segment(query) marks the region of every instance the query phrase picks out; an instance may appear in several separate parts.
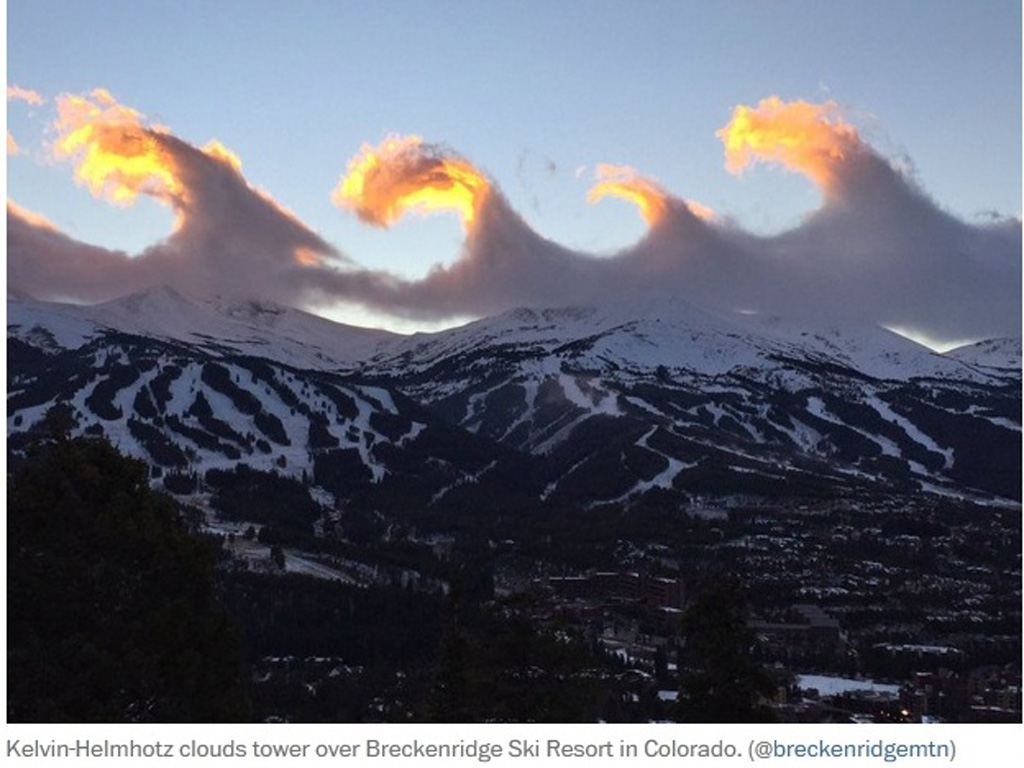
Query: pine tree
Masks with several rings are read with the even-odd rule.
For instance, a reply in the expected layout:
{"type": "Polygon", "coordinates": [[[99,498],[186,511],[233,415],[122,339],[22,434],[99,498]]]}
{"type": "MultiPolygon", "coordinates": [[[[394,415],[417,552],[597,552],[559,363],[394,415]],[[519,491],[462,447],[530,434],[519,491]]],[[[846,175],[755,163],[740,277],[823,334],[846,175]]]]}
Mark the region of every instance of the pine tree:
{"type": "Polygon", "coordinates": [[[8,483],[8,720],[22,722],[227,721],[248,717],[239,631],[219,608],[214,588],[213,552],[188,534],[171,500],[150,492],[144,463],[122,457],[109,443],[78,438],[43,446],[14,469],[8,483]]]}
{"type": "Polygon", "coordinates": [[[479,721],[480,714],[474,706],[471,674],[469,667],[472,663],[472,648],[466,633],[454,615],[449,615],[444,625],[436,668],[426,704],[426,719],[431,722],[465,723],[479,721]]]}
{"type": "Polygon", "coordinates": [[[681,633],[681,685],[677,715],[681,721],[732,723],[773,721],[773,712],[764,702],[776,691],[773,678],[754,656],[756,636],[747,623],[748,612],[740,580],[731,574],[716,574],[708,580],[684,615],[681,633]]]}

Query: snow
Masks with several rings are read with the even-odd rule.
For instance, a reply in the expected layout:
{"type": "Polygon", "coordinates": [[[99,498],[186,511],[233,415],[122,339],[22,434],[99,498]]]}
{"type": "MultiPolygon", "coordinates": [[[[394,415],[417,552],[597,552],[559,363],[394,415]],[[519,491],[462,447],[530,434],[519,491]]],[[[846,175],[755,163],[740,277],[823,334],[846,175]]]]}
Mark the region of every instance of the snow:
{"type": "Polygon", "coordinates": [[[705,413],[711,416],[714,426],[718,426],[720,421],[723,417],[728,415],[724,408],[716,404],[706,404],[696,409],[697,413],[705,413]]]}
{"type": "Polygon", "coordinates": [[[976,505],[994,507],[1018,509],[1022,508],[1020,503],[1007,498],[991,497],[977,493],[972,493],[967,490],[946,488],[935,483],[922,480],[917,480],[919,486],[922,491],[960,501],[967,500],[976,505]]]}
{"type": "Polygon", "coordinates": [[[1022,431],[1022,425],[1002,417],[984,417],[988,421],[993,424],[1001,427],[1014,430],[1019,432],[1022,431]]]}
{"type": "Polygon", "coordinates": [[[683,462],[677,459],[666,456],[668,467],[650,480],[640,481],[622,497],[614,501],[619,501],[634,495],[640,495],[653,488],[669,489],[673,487],[673,482],[679,473],[687,469],[695,468],[699,465],[694,462],[683,462]]]}
{"type": "Polygon", "coordinates": [[[454,489],[467,484],[478,484],[482,476],[496,467],[498,461],[494,460],[484,467],[479,471],[475,473],[466,473],[459,479],[455,482],[441,489],[434,494],[430,500],[430,504],[436,503],[454,489]]]}
{"type": "Polygon", "coordinates": [[[578,461],[567,471],[560,477],[549,483],[541,494],[541,500],[546,501],[549,496],[556,490],[558,486],[563,480],[571,475],[576,469],[585,464],[589,457],[585,457],[578,461]]]}
{"type": "MultiPolygon", "coordinates": [[[[855,400],[872,408],[891,427],[876,435],[831,413],[822,397],[806,397],[806,410],[822,420],[851,429],[874,442],[886,456],[902,457],[901,447],[911,441],[942,457],[947,470],[953,465],[954,453],[883,400],[889,381],[921,380],[923,386],[943,378],[1004,386],[1006,377],[1019,374],[1020,340],[1006,339],[982,342],[939,355],[881,327],[857,326],[810,331],[785,319],[711,313],[677,299],[584,308],[520,309],[443,332],[408,337],[347,327],[302,311],[259,301],[189,299],[167,288],[156,288],[99,305],[89,306],[39,302],[19,295],[8,298],[9,335],[41,343],[43,349],[76,348],[112,329],[175,341],[219,357],[235,352],[258,355],[296,368],[352,372],[402,382],[434,365],[450,373],[410,389],[428,403],[463,395],[468,406],[464,426],[477,427],[489,393],[510,384],[523,388],[523,402],[514,401],[500,429],[503,439],[529,432],[519,447],[549,453],[592,416],[645,418],[650,422],[677,421],[683,433],[693,421],[720,425],[733,420],[758,444],[768,442],[758,423],[773,424],[803,452],[818,453],[824,435],[789,413],[779,416],[753,399],[747,380],[792,391],[829,388],[831,376],[857,371],[876,380],[850,384],[855,400]],[[535,425],[538,395],[545,384],[562,390],[564,411],[559,420],[535,425]],[[665,401],[628,394],[633,386],[667,381],[665,401]],[[496,364],[511,372],[494,384],[496,364]],[[671,400],[676,389],[682,403],[705,402],[685,408],[671,400]],[[459,354],[472,354],[472,362],[457,366],[459,354]]],[[[330,385],[277,369],[278,381],[314,412],[326,416],[329,430],[343,447],[356,449],[377,482],[387,472],[370,447],[388,439],[370,425],[373,412],[400,413],[390,391],[380,386],[330,385]],[[352,398],[358,411],[354,419],[345,418],[325,394],[328,385],[352,398]]],[[[308,419],[287,406],[274,389],[261,381],[252,385],[266,412],[279,417],[292,445],[271,445],[271,453],[254,452],[243,459],[257,468],[273,469],[282,458],[293,475],[309,468],[308,419]]],[[[218,416],[239,433],[261,436],[251,416],[238,412],[230,400],[200,382],[202,363],[192,362],[173,383],[167,412],[183,418],[201,388],[218,416]]],[[[127,417],[101,425],[130,453],[146,455],[126,428],[135,394],[158,374],[149,370],[114,398],[127,417]]],[[[668,465],[653,478],[637,482],[623,497],[671,486],[681,471],[697,466],[662,453],[668,465]]],[[[9,417],[7,431],[27,429],[45,414],[49,404],[19,411],[17,427],[9,417]]],[[[1020,434],[1020,422],[974,407],[967,413],[1020,434]]],[[[928,492],[946,492],[941,474],[910,464],[928,492]]],[[[196,446],[194,450],[198,467],[230,466],[234,461],[196,446]]],[[[697,438],[714,449],[763,464],[765,458],[697,438]]],[[[73,399],[83,415],[82,428],[99,420],[83,406],[88,387],[73,399]]],[[[426,425],[415,423],[393,442],[401,446],[417,438],[426,425]]],[[[249,371],[223,360],[233,376],[250,378],[249,371]]],[[[124,355],[115,345],[97,350],[97,357],[124,355]]],[[[736,461],[734,472],[749,472],[749,462],[736,461]]],[[[858,475],[856,468],[836,467],[836,471],[858,475]]],[[[647,449],[651,431],[638,444],[647,449]]]]}
{"type": "Polygon", "coordinates": [[[7,433],[9,435],[17,431],[26,431],[30,429],[41,421],[49,410],[56,402],[52,400],[37,406],[34,406],[20,410],[15,413],[11,414],[7,417],[7,433]]]}
{"type": "MultiPolygon", "coordinates": [[[[388,438],[378,433],[370,426],[370,417],[380,407],[380,402],[377,398],[372,402],[362,395],[372,396],[383,391],[368,387],[350,391],[355,397],[358,413],[356,417],[351,423],[355,426],[359,433],[357,438],[353,440],[348,434],[348,427],[342,434],[338,434],[336,430],[330,430],[341,442],[342,446],[354,448],[359,452],[362,462],[371,472],[374,482],[380,482],[387,472],[386,468],[375,458],[367,441],[363,436],[368,433],[374,435],[374,441],[389,442],[388,438]]],[[[342,423],[337,418],[331,421],[336,425],[342,423]]],[[[393,409],[393,404],[388,396],[387,400],[393,409]]]]}
{"type": "Polygon", "coordinates": [[[945,461],[944,468],[949,469],[953,464],[953,450],[940,447],[932,438],[925,434],[906,418],[892,411],[890,407],[876,396],[872,395],[868,397],[867,401],[880,415],[883,419],[896,423],[910,438],[924,447],[928,450],[942,455],[945,461]]]}
{"type": "Polygon", "coordinates": [[[916,378],[963,378],[986,379],[988,375],[965,365],[959,360],[941,355],[924,346],[881,326],[859,323],[813,331],[788,319],[775,317],[767,320],[758,316],[747,318],[753,327],[782,339],[788,339],[800,356],[817,356],[821,361],[840,364],[879,380],[908,380],[916,378]]]}
{"type": "Polygon", "coordinates": [[[411,422],[410,431],[398,438],[397,443],[399,447],[405,446],[416,439],[427,427],[426,424],[419,422],[411,422]]]}
{"type": "Polygon", "coordinates": [[[538,442],[533,445],[533,452],[540,454],[546,454],[550,452],[570,435],[575,428],[591,417],[591,413],[568,413],[548,428],[547,436],[538,442]]]}
{"type": "Polygon", "coordinates": [[[846,423],[827,410],[823,401],[816,397],[809,397],[807,404],[808,412],[824,420],[850,429],[877,444],[884,455],[901,458],[902,454],[897,445],[886,437],[874,434],[846,423]]]}
{"type": "MultiPolygon", "coordinates": [[[[598,371],[614,367],[637,374],[660,366],[712,377],[743,368],[771,376],[780,356],[841,365],[879,379],[907,380],[918,377],[969,378],[985,382],[1021,365],[1020,339],[997,339],[963,347],[941,355],[879,326],[853,326],[813,333],[783,318],[706,311],[679,299],[537,310],[524,308],[437,333],[406,336],[343,325],[301,310],[257,300],[188,298],[167,287],[158,287],[92,306],[39,302],[23,296],[8,296],[8,327],[23,339],[43,329],[58,347],[76,348],[108,329],[199,345],[215,353],[226,349],[260,356],[302,368],[355,370],[363,365],[382,370],[418,371],[446,357],[503,344],[536,351],[538,359],[559,354],[578,367],[598,371]]],[[[615,410],[614,398],[603,407],[615,410]]],[[[590,406],[602,407],[603,399],[590,406]]]]}
{"type": "Polygon", "coordinates": [[[792,419],[791,427],[774,421],[772,423],[779,429],[787,434],[795,445],[799,447],[804,451],[814,451],[820,443],[823,437],[820,433],[798,419],[792,419]]]}
{"type": "Polygon", "coordinates": [[[529,380],[518,383],[525,389],[524,398],[526,406],[521,414],[513,421],[512,421],[498,440],[503,441],[523,424],[533,419],[536,407],[536,401],[539,389],[539,383],[535,380],[529,380]]]}
{"type": "Polygon", "coordinates": [[[623,399],[630,404],[656,416],[664,418],[668,418],[668,415],[641,398],[633,396],[625,396],[623,399]]]}
{"type": "MultiPolygon", "coordinates": [[[[684,462],[660,452],[650,447],[649,440],[657,430],[658,426],[654,426],[635,443],[640,447],[657,454],[666,460],[669,464],[666,468],[651,479],[638,481],[634,487],[618,498],[609,500],[613,503],[620,502],[634,496],[640,495],[654,488],[669,489],[673,487],[673,483],[678,474],[684,470],[694,468],[699,465],[695,462],[684,462]]],[[[603,501],[599,503],[609,503],[603,501]]]]}
{"type": "Polygon", "coordinates": [[[73,305],[63,305],[45,304],[29,299],[21,299],[13,300],[9,298],[7,308],[8,335],[13,335],[45,348],[77,349],[93,338],[97,332],[95,324],[78,316],[73,305]],[[55,311],[55,307],[68,307],[66,312],[55,311]]]}
{"type": "Polygon", "coordinates": [[[614,416],[622,415],[614,395],[600,390],[594,387],[596,396],[589,395],[582,391],[577,378],[563,373],[559,377],[559,382],[566,397],[569,401],[580,408],[593,414],[602,414],[614,416]]]}
{"type": "Polygon", "coordinates": [[[378,408],[392,414],[400,413],[395,405],[391,394],[386,390],[378,387],[366,386],[365,385],[358,388],[361,393],[376,402],[378,408]]]}
{"type": "Polygon", "coordinates": [[[401,337],[386,332],[346,326],[300,310],[256,301],[207,301],[186,298],[168,287],[157,287],[97,305],[78,305],[36,301],[25,297],[8,299],[8,327],[24,338],[35,328],[44,328],[60,347],[74,349],[111,329],[127,333],[177,341],[205,348],[214,353],[225,349],[259,356],[298,367],[326,370],[349,366],[373,356],[383,346],[401,337]]]}
{"type": "Polygon", "coordinates": [[[796,681],[797,686],[804,691],[811,689],[817,690],[822,697],[837,696],[845,693],[864,692],[877,694],[890,697],[899,697],[900,685],[882,683],[866,680],[819,675],[798,675],[796,681]]]}
{"type": "Polygon", "coordinates": [[[1020,371],[1022,362],[1021,338],[1002,338],[982,341],[955,348],[946,352],[945,356],[967,364],[1020,371]]]}
{"type": "Polygon", "coordinates": [[[284,552],[285,558],[285,571],[289,573],[297,573],[331,581],[337,581],[356,586],[362,586],[362,583],[342,571],[327,566],[312,559],[304,553],[287,548],[284,552]]]}

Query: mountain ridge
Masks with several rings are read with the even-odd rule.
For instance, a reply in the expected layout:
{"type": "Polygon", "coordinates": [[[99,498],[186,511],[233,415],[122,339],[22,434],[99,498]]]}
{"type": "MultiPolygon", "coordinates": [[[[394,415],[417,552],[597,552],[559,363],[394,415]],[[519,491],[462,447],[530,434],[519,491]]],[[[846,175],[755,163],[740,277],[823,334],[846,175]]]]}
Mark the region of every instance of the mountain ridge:
{"type": "Polygon", "coordinates": [[[41,427],[49,410],[62,404],[73,412],[77,433],[102,435],[165,472],[203,473],[242,464],[331,486],[336,496],[399,497],[428,509],[494,491],[493,482],[528,504],[633,504],[665,494],[680,503],[701,494],[853,493],[873,488],[1006,500],[1020,498],[1020,371],[996,364],[1014,350],[1013,340],[985,342],[942,356],[880,327],[811,331],[781,319],[740,315],[724,318],[675,299],[637,306],[520,309],[443,332],[402,336],[353,328],[268,302],[237,300],[196,302],[168,289],[156,289],[90,308],[35,302],[22,297],[8,299],[8,434],[15,442],[41,427]]]}

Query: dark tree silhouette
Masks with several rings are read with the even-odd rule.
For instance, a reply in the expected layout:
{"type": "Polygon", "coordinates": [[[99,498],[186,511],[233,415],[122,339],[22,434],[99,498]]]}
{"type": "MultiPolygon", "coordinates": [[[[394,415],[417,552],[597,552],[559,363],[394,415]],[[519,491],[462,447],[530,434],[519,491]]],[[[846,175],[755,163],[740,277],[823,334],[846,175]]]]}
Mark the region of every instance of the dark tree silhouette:
{"type": "Polygon", "coordinates": [[[472,660],[472,645],[465,631],[458,626],[454,617],[450,615],[446,620],[441,639],[439,656],[433,682],[428,695],[426,719],[431,722],[447,722],[462,723],[479,721],[481,713],[474,705],[472,688],[471,673],[467,668],[472,660]]]}
{"type": "Polygon", "coordinates": [[[774,719],[770,708],[763,702],[775,692],[775,683],[768,671],[756,660],[754,652],[756,636],[747,624],[748,612],[740,580],[731,574],[716,574],[708,579],[682,618],[681,685],[677,715],[683,722],[715,722],[736,723],[768,721],[774,719]]]}
{"type": "Polygon", "coordinates": [[[8,720],[22,722],[224,721],[245,719],[249,711],[244,686],[240,634],[219,607],[214,590],[213,552],[188,534],[172,502],[149,491],[145,464],[122,457],[110,445],[96,440],[78,439],[43,445],[15,468],[8,481],[8,720]]]}

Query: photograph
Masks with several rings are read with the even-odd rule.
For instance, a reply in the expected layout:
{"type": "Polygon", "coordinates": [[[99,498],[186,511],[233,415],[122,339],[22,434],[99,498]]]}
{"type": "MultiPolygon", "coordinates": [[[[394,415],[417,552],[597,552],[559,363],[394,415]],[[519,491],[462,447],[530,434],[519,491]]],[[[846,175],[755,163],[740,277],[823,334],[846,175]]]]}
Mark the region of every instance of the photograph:
{"type": "Polygon", "coordinates": [[[176,759],[405,760],[407,764],[618,762],[827,758],[970,760],[990,737],[956,729],[985,722],[1022,734],[1021,2],[1016,1],[501,0],[130,0],[7,0],[6,750],[13,763],[163,757],[156,733],[176,759]],[[362,729],[296,731],[302,725],[360,725],[362,729]]]}

